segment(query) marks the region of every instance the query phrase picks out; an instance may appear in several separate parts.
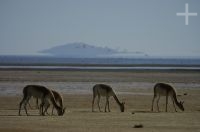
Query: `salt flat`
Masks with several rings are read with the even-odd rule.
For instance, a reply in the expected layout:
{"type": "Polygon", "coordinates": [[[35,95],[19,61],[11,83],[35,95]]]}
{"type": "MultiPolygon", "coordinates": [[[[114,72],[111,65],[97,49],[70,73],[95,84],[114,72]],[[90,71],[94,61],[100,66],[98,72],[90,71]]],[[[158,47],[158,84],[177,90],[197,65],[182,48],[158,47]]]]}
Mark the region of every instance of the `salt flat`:
{"type": "MultiPolygon", "coordinates": [[[[112,131],[152,131],[156,132],[165,131],[183,132],[190,131],[199,131],[200,129],[200,80],[200,74],[195,72],[153,72],[155,71],[147,72],[113,72],[79,71],[75,72],[69,71],[34,71],[30,70],[26,71],[12,70],[0,71],[0,85],[1,89],[0,100],[0,131],[21,131],[19,132],[28,131],[63,131],[78,132],[103,131],[107,132],[112,131]],[[28,111],[31,116],[26,116],[24,111],[22,111],[23,116],[18,116],[18,107],[19,103],[22,98],[22,88],[28,84],[40,84],[58,90],[63,94],[64,100],[64,106],[68,107],[64,116],[39,116],[38,110],[34,108],[28,111]],[[169,101],[169,113],[164,112],[165,98],[161,98],[160,105],[161,112],[152,112],[150,111],[153,92],[153,85],[157,82],[164,82],[169,83],[177,88],[178,100],[184,100],[185,111],[174,112],[171,101],[169,101]],[[91,112],[92,92],[92,86],[97,83],[105,83],[111,85],[115,91],[119,99],[126,102],[126,109],[124,113],[121,113],[113,98],[111,98],[111,112],[107,113],[102,112],[98,112],[97,105],[95,105],[95,112],[91,112]],[[144,128],[133,128],[137,124],[142,124],[144,128]],[[10,94],[4,93],[9,89],[10,94]]],[[[35,102],[33,98],[30,102],[33,108],[35,105],[35,102]]],[[[101,102],[101,106],[103,111],[104,99],[101,102]]]]}

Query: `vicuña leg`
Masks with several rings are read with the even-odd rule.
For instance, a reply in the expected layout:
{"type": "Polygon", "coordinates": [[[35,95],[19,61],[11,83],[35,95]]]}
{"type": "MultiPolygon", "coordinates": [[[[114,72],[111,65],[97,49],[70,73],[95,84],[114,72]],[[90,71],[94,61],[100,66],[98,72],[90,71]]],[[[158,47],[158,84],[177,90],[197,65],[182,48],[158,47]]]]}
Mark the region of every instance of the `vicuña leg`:
{"type": "Polygon", "coordinates": [[[26,99],[25,95],[19,105],[19,110],[18,115],[21,115],[21,107],[24,102],[26,99]]]}
{"type": "Polygon", "coordinates": [[[99,94],[98,96],[98,107],[100,112],[102,112],[100,108],[100,98],[101,98],[99,94]]]}
{"type": "Polygon", "coordinates": [[[108,110],[110,113],[110,107],[109,104],[110,106],[109,100],[109,96],[108,98],[108,110]]]}
{"type": "Polygon", "coordinates": [[[158,113],[160,111],[159,108],[159,104],[160,96],[159,94],[157,101],[157,107],[158,113]]]}
{"type": "Polygon", "coordinates": [[[107,108],[109,103],[109,99],[107,95],[106,99],[105,110],[105,112],[107,112],[107,108]]]}
{"type": "Polygon", "coordinates": [[[153,111],[154,103],[154,101],[156,97],[156,95],[154,95],[152,102],[152,106],[151,111],[153,111]]]}
{"type": "Polygon", "coordinates": [[[97,95],[93,95],[92,106],[92,112],[94,112],[94,104],[96,96],[97,95]]]}
{"type": "Polygon", "coordinates": [[[168,102],[168,93],[166,96],[166,107],[165,111],[167,112],[168,102]]]}
{"type": "Polygon", "coordinates": [[[27,111],[27,107],[26,109],[27,104],[29,101],[30,97],[27,97],[24,103],[24,107],[27,117],[29,115],[27,111]]]}
{"type": "Polygon", "coordinates": [[[52,106],[52,111],[51,115],[53,115],[54,110],[54,106],[52,106]]]}
{"type": "Polygon", "coordinates": [[[175,111],[176,113],[177,111],[175,106],[175,102],[173,98],[171,96],[171,100],[172,100],[175,111]]]}

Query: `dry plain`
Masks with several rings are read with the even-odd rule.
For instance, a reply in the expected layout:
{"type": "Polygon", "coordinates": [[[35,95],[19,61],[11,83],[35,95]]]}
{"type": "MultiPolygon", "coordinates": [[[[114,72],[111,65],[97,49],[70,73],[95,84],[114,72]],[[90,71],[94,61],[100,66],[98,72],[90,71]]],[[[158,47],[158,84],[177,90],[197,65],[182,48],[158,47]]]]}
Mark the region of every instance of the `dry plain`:
{"type": "MultiPolygon", "coordinates": [[[[111,132],[109,131],[118,132],[146,131],[153,132],[173,132],[200,131],[200,71],[136,71],[132,70],[128,71],[68,71],[46,70],[24,70],[14,69],[12,70],[0,70],[0,131],[5,132],[42,131],[46,132],[47,131],[84,132],[96,132],[100,131],[111,132]],[[22,88],[28,84],[38,84],[43,85],[61,92],[64,99],[64,104],[67,108],[66,113],[62,116],[39,116],[38,110],[34,108],[35,103],[33,98],[30,102],[33,108],[28,110],[28,111],[31,116],[26,116],[24,111],[22,111],[23,116],[18,116],[18,107],[19,103],[22,98],[22,88]],[[156,106],[154,112],[150,111],[153,92],[153,86],[158,82],[165,82],[170,84],[177,89],[178,99],[184,101],[185,112],[179,110],[175,113],[170,100],[169,103],[169,112],[164,112],[165,98],[161,98],[160,103],[161,112],[156,112],[156,106]],[[125,112],[121,113],[117,105],[112,98],[110,98],[111,112],[107,113],[97,111],[97,105],[95,105],[95,112],[91,112],[92,90],[92,86],[97,83],[104,83],[112,86],[120,101],[125,101],[125,112]],[[144,128],[135,128],[133,127],[138,124],[142,124],[144,128]]],[[[105,100],[102,99],[101,103],[102,111],[105,100]]]]}

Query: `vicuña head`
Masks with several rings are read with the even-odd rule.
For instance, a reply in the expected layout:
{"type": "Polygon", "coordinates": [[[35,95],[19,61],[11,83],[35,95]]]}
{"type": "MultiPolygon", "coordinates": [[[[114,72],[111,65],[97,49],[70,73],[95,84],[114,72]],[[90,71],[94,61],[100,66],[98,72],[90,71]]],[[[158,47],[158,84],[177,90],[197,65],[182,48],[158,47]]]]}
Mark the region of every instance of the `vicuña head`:
{"type": "Polygon", "coordinates": [[[121,112],[124,112],[125,109],[124,104],[125,106],[125,102],[121,102],[123,103],[120,103],[120,108],[121,112]]]}
{"type": "Polygon", "coordinates": [[[59,107],[57,110],[57,114],[60,116],[64,115],[66,107],[64,108],[59,107]]]}
{"type": "Polygon", "coordinates": [[[177,105],[183,112],[184,110],[184,106],[183,105],[184,101],[180,101],[177,105]]]}

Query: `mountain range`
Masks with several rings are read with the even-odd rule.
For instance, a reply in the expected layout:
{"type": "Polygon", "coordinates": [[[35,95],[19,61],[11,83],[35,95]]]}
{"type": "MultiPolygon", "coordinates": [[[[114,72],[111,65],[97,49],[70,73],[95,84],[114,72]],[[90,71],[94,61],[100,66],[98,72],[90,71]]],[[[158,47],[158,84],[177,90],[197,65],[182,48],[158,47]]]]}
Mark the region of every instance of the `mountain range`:
{"type": "Polygon", "coordinates": [[[94,46],[84,43],[81,42],[77,43],[69,43],[67,44],[54,47],[40,51],[38,52],[41,53],[48,55],[60,57],[77,58],[107,58],[105,57],[112,58],[121,58],[140,57],[147,57],[148,55],[142,52],[136,52],[120,51],[107,47],[102,47],[94,46]]]}

